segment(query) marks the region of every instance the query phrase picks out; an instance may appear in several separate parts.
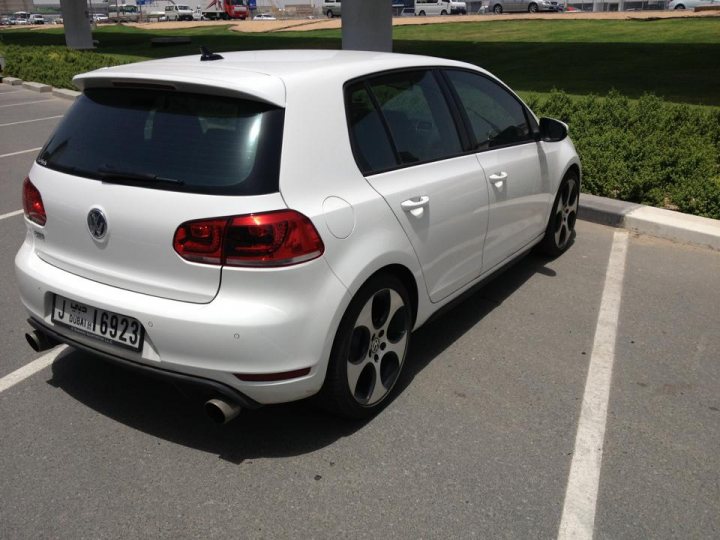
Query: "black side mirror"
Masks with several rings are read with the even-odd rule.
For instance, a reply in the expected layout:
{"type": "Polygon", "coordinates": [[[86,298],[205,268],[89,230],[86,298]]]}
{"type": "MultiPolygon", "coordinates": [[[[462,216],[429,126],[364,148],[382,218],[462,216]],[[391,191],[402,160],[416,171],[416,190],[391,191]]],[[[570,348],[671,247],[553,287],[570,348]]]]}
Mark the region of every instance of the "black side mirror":
{"type": "Polygon", "coordinates": [[[566,124],[555,119],[543,117],[541,118],[539,123],[540,139],[546,142],[559,142],[566,138],[568,134],[568,128],[566,124]]]}

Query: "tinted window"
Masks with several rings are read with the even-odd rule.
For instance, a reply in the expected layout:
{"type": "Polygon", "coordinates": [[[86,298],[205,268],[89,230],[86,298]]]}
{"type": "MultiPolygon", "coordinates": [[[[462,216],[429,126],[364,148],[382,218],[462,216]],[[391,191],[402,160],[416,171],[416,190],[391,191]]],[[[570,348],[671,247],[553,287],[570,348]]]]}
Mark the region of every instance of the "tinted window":
{"type": "Polygon", "coordinates": [[[363,83],[359,83],[347,88],[347,101],[348,119],[355,152],[356,161],[364,174],[389,168],[397,165],[394,152],[380,117],[363,83]]]}
{"type": "Polygon", "coordinates": [[[112,181],[136,181],[150,187],[208,193],[252,195],[277,192],[281,150],[283,110],[253,101],[167,91],[136,89],[88,89],[71,109],[41,153],[38,162],[50,168],[90,178],[112,181]]]}
{"type": "Polygon", "coordinates": [[[372,79],[370,82],[372,91],[380,106],[382,114],[388,126],[402,164],[441,159],[462,153],[462,148],[458,133],[444,96],[432,72],[425,71],[403,72],[372,79]]]}
{"type": "Polygon", "coordinates": [[[531,139],[531,134],[522,105],[513,95],[496,83],[485,77],[468,72],[450,70],[446,72],[457,93],[469,120],[475,139],[476,149],[484,149],[527,141],[531,139]]]}

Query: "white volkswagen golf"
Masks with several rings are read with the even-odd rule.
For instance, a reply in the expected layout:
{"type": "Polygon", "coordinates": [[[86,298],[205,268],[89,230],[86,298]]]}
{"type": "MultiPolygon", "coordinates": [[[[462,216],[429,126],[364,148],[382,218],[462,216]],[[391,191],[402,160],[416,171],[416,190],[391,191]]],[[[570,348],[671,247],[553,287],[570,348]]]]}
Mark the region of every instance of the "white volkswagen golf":
{"type": "Polygon", "coordinates": [[[507,86],[477,66],[436,58],[383,53],[297,50],[197,55],[107,68],[77,76],[74,81],[83,92],[40,153],[22,188],[28,235],[15,260],[20,293],[33,329],[26,338],[37,351],[61,342],[143,371],[201,388],[209,415],[220,422],[233,418],[241,408],[296,400],[317,394],[330,409],[351,418],[372,415],[386,403],[406,361],[411,333],[439,309],[538,244],[551,255],[561,254],[573,241],[581,172],[579,159],[562,122],[537,118],[507,86]]]}

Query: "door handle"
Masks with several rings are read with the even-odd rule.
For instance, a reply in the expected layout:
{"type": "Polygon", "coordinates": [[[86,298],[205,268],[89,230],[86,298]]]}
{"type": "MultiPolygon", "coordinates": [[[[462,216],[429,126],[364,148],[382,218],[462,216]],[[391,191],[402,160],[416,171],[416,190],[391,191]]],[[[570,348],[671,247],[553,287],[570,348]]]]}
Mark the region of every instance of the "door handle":
{"type": "Polygon", "coordinates": [[[401,203],[401,208],[415,217],[418,218],[422,216],[424,212],[424,208],[428,205],[430,199],[429,196],[420,196],[406,200],[401,203]]]}
{"type": "Polygon", "coordinates": [[[508,178],[508,174],[504,171],[493,174],[489,176],[490,181],[494,184],[496,188],[501,188],[504,182],[508,178]]]}
{"type": "Polygon", "coordinates": [[[430,200],[428,196],[421,196],[406,200],[401,203],[401,206],[404,210],[409,211],[415,209],[421,208],[427,206],[430,200]]]}

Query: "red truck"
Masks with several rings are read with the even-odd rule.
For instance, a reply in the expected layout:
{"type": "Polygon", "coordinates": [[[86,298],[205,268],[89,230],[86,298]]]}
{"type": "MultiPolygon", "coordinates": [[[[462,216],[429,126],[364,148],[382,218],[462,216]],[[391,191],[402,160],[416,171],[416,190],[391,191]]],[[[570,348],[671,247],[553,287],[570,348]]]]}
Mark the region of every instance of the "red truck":
{"type": "Polygon", "coordinates": [[[236,19],[245,20],[249,15],[249,11],[246,0],[212,0],[202,12],[203,18],[212,20],[223,19],[223,20],[236,19]]]}

